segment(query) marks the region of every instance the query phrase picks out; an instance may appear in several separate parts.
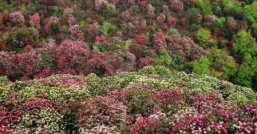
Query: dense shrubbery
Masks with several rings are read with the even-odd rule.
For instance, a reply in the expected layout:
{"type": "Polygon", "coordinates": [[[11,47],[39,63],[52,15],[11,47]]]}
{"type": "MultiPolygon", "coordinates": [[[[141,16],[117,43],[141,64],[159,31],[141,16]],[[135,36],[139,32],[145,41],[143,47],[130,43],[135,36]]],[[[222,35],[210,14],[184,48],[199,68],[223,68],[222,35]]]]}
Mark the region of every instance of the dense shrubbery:
{"type": "Polygon", "coordinates": [[[36,0],[32,1],[26,0],[19,1],[5,0],[0,2],[0,76],[0,105],[0,133],[57,133],[61,134],[86,133],[222,133],[257,133],[257,94],[251,88],[257,89],[257,45],[256,41],[257,31],[257,2],[253,0],[130,0],[36,0]],[[231,83],[242,85],[237,86],[231,83]],[[177,70],[186,72],[177,72],[177,70]]]}
{"type": "Polygon", "coordinates": [[[6,133],[13,131],[19,133],[97,133],[103,132],[114,133],[188,133],[192,132],[199,133],[214,133],[218,132],[225,133],[257,133],[257,128],[256,124],[257,116],[257,94],[250,89],[234,85],[225,81],[221,81],[211,77],[192,74],[189,75],[182,72],[170,71],[164,67],[158,66],[157,67],[147,66],[142,69],[138,72],[122,73],[112,76],[100,78],[93,74],[91,74],[86,77],[69,75],[57,75],[41,79],[11,83],[5,78],[1,78],[0,99],[0,106],[1,114],[0,118],[1,132],[6,133]]]}

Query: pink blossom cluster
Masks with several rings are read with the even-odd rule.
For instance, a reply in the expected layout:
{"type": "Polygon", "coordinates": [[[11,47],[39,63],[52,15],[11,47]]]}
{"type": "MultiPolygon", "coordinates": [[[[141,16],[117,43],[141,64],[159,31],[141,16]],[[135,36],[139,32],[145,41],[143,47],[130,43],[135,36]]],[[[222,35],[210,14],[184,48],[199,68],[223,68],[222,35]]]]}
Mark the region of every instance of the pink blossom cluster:
{"type": "Polygon", "coordinates": [[[31,19],[29,21],[30,25],[35,26],[39,26],[40,24],[40,17],[39,13],[36,13],[32,15],[28,18],[31,19]]]}
{"type": "Polygon", "coordinates": [[[166,21],[167,21],[168,26],[174,25],[176,22],[176,18],[172,16],[169,16],[166,21]]]}
{"type": "Polygon", "coordinates": [[[82,67],[86,67],[89,59],[90,57],[90,51],[84,47],[84,42],[82,41],[75,41],[69,40],[65,40],[60,44],[56,44],[51,51],[52,56],[56,62],[60,72],[58,73],[62,73],[69,72],[69,74],[75,74],[79,73],[79,74],[88,72],[87,71],[87,69],[82,67]],[[76,72],[75,68],[81,69],[78,71],[80,72],[76,72]]]}
{"type": "Polygon", "coordinates": [[[155,7],[154,9],[153,5],[149,4],[147,6],[147,13],[149,16],[153,16],[155,13],[155,7]]]}
{"type": "Polygon", "coordinates": [[[91,39],[93,38],[94,40],[95,36],[99,34],[100,24],[99,26],[98,22],[94,22],[94,23],[88,25],[83,31],[84,31],[86,36],[91,39]]]}
{"type": "Polygon", "coordinates": [[[169,10],[169,6],[167,5],[163,5],[162,8],[163,11],[168,12],[169,10]]]}
{"type": "Polygon", "coordinates": [[[154,39],[154,44],[156,48],[166,47],[167,46],[166,41],[166,40],[165,36],[163,32],[157,32],[153,35],[154,37],[153,41],[154,39]]]}
{"type": "Polygon", "coordinates": [[[136,122],[133,124],[131,129],[132,133],[145,133],[153,131],[157,133],[162,133],[160,132],[169,133],[196,133],[194,134],[203,133],[222,133],[226,134],[231,133],[256,133],[256,111],[257,107],[250,104],[246,104],[243,108],[235,104],[231,106],[226,106],[224,103],[223,105],[218,93],[213,91],[206,95],[199,93],[194,96],[195,98],[193,102],[194,107],[191,109],[187,109],[178,111],[174,114],[168,116],[166,115],[170,113],[164,113],[162,117],[150,115],[149,117],[145,117],[140,115],[136,117],[136,122]]]}
{"type": "MultiPolygon", "coordinates": [[[[26,53],[10,55],[6,60],[6,68],[5,70],[7,75],[9,76],[16,77],[20,77],[20,79],[26,80],[31,78],[36,73],[39,71],[37,67],[38,67],[39,63],[39,58],[40,58],[38,54],[34,51],[30,52],[26,52],[26,53]]],[[[13,78],[11,79],[16,79],[14,78],[13,78]]]]}
{"type": "Polygon", "coordinates": [[[138,68],[143,68],[143,67],[151,64],[152,62],[153,64],[154,59],[150,57],[145,57],[147,58],[141,58],[139,59],[137,64],[138,68]]]}
{"type": "Polygon", "coordinates": [[[147,42],[147,36],[143,33],[140,34],[136,36],[136,41],[138,44],[145,45],[147,42]]]}
{"type": "Polygon", "coordinates": [[[95,42],[98,43],[105,43],[107,39],[106,38],[104,35],[100,35],[95,37],[95,42]]]}
{"type": "Polygon", "coordinates": [[[158,15],[160,16],[157,17],[157,21],[160,23],[162,23],[166,20],[166,16],[162,13],[158,15]]]}
{"type": "Polygon", "coordinates": [[[112,126],[116,126],[121,123],[125,121],[127,114],[126,115],[127,109],[128,108],[121,103],[111,98],[97,96],[88,101],[80,111],[77,116],[78,126],[80,128],[92,128],[98,125],[106,125],[112,127],[112,126]]]}
{"type": "Polygon", "coordinates": [[[215,16],[211,15],[208,15],[204,17],[204,21],[208,24],[212,24],[215,20],[215,16]]]}
{"type": "Polygon", "coordinates": [[[177,12],[182,11],[184,7],[183,3],[178,0],[170,0],[172,8],[173,11],[177,12]]]}
{"type": "MultiPolygon", "coordinates": [[[[30,84],[32,84],[38,87],[43,86],[51,86],[56,87],[60,86],[58,87],[67,86],[80,85],[84,85],[88,82],[83,78],[85,77],[76,76],[68,74],[59,74],[57,75],[53,75],[48,77],[44,79],[40,78],[42,79],[37,79],[34,81],[30,81],[30,84]]],[[[47,68],[43,70],[44,72],[48,71],[48,68],[47,68]]]]}
{"type": "Polygon", "coordinates": [[[14,12],[9,15],[9,20],[10,18],[11,23],[19,25],[23,24],[25,21],[25,19],[23,15],[20,11],[16,11],[18,12],[14,12]]]}
{"type": "Polygon", "coordinates": [[[45,31],[49,33],[49,32],[53,31],[51,29],[51,25],[54,23],[58,24],[60,20],[60,19],[55,16],[51,16],[50,18],[45,19],[45,31]]]}
{"type": "Polygon", "coordinates": [[[106,7],[108,4],[109,3],[108,0],[95,0],[95,8],[98,9],[106,7]]]}
{"type": "Polygon", "coordinates": [[[121,17],[122,15],[122,19],[126,21],[130,20],[131,16],[129,10],[125,10],[127,11],[123,11],[121,17]]]}
{"type": "Polygon", "coordinates": [[[69,30],[70,35],[74,37],[79,36],[77,35],[81,32],[78,25],[70,25],[69,30]]]}
{"type": "Polygon", "coordinates": [[[234,18],[230,17],[232,18],[228,18],[227,24],[230,28],[234,29],[232,28],[236,28],[237,22],[234,18]]]}
{"type": "Polygon", "coordinates": [[[76,19],[75,18],[74,16],[70,16],[68,19],[68,23],[70,26],[75,24],[76,19]]]}
{"type": "Polygon", "coordinates": [[[170,35],[168,38],[168,40],[172,42],[173,45],[168,48],[169,49],[173,50],[174,53],[175,51],[175,50],[179,52],[179,54],[184,55],[182,56],[186,58],[187,59],[195,59],[199,58],[203,53],[204,55],[204,49],[198,45],[199,44],[194,43],[194,41],[188,38],[184,37],[179,37],[175,35],[170,35]]]}

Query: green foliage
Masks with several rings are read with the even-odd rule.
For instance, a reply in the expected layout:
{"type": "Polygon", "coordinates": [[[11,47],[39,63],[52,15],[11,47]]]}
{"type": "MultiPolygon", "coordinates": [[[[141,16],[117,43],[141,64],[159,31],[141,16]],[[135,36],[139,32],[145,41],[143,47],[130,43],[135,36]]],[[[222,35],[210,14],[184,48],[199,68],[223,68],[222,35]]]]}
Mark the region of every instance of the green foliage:
{"type": "Polygon", "coordinates": [[[105,21],[102,26],[100,30],[102,34],[104,34],[106,37],[110,31],[112,26],[110,22],[105,21]]]}
{"type": "Polygon", "coordinates": [[[165,33],[168,35],[175,35],[179,37],[180,36],[181,36],[177,30],[178,29],[176,29],[172,27],[165,33]]]}
{"type": "Polygon", "coordinates": [[[24,82],[20,81],[14,81],[16,82],[12,84],[11,89],[14,90],[18,91],[23,89],[28,86],[28,84],[24,82]]]}
{"type": "Polygon", "coordinates": [[[31,39],[35,38],[35,37],[37,30],[35,28],[29,27],[24,27],[20,28],[15,30],[16,31],[11,31],[11,32],[7,40],[7,44],[12,46],[12,48],[13,46],[15,51],[20,51],[22,47],[23,48],[24,47],[21,43],[21,41],[29,39],[31,39]]]}
{"type": "Polygon", "coordinates": [[[169,77],[170,73],[170,70],[162,66],[156,66],[155,69],[156,73],[163,77],[169,77]]]}
{"type": "Polygon", "coordinates": [[[216,45],[217,42],[215,40],[211,39],[211,32],[207,29],[202,28],[198,30],[196,34],[197,38],[199,42],[199,45],[203,47],[204,48],[212,47],[216,45]]]}
{"type": "Polygon", "coordinates": [[[8,80],[9,79],[5,76],[0,76],[0,83],[7,82],[8,80]]]}
{"type": "Polygon", "coordinates": [[[39,93],[39,90],[32,87],[26,87],[18,91],[18,98],[19,100],[28,99],[36,97],[36,95],[40,94],[39,93]]]}
{"type": "MultiPolygon", "coordinates": [[[[241,104],[246,103],[252,102],[250,103],[255,102],[253,101],[255,100],[250,100],[252,99],[247,97],[249,96],[247,96],[242,92],[236,92],[238,93],[234,93],[228,97],[228,100],[232,100],[236,102],[241,104]]],[[[253,97],[257,97],[255,96],[250,96],[253,97]]],[[[256,99],[255,101],[256,102],[256,99]]]]}
{"type": "Polygon", "coordinates": [[[250,5],[246,5],[244,8],[244,14],[248,21],[252,23],[256,23],[257,15],[257,1],[254,2],[250,5]]]}
{"type": "Polygon", "coordinates": [[[116,6],[113,4],[108,4],[106,9],[103,9],[103,15],[107,17],[109,17],[117,15],[117,13],[116,6]]]}
{"type": "Polygon", "coordinates": [[[171,50],[173,51],[171,55],[172,61],[171,60],[171,64],[170,66],[178,70],[186,70],[187,60],[186,62],[186,57],[182,54],[181,53],[179,50],[171,50]]]}
{"type": "Polygon", "coordinates": [[[63,11],[60,7],[56,6],[54,6],[53,9],[53,15],[59,17],[61,17],[63,12],[63,11]]]}
{"type": "Polygon", "coordinates": [[[41,64],[39,64],[43,67],[55,67],[56,66],[54,62],[54,60],[48,52],[44,52],[46,53],[43,53],[41,59],[42,57],[41,64]]]}
{"type": "Polygon", "coordinates": [[[173,51],[171,56],[167,51],[168,50],[163,49],[159,51],[158,57],[155,58],[154,62],[156,65],[160,65],[173,68],[180,70],[183,70],[185,66],[186,62],[185,64],[185,57],[182,56],[178,51],[174,50],[173,51]]]}
{"type": "Polygon", "coordinates": [[[208,15],[212,14],[212,6],[209,0],[196,0],[195,3],[198,8],[199,8],[202,13],[202,14],[207,15],[208,15]]]}
{"type": "Polygon", "coordinates": [[[172,59],[169,54],[165,49],[163,49],[159,51],[159,53],[158,57],[156,57],[154,61],[156,65],[158,65],[171,66],[172,62],[172,59]]]}
{"type": "Polygon", "coordinates": [[[242,61],[243,63],[240,67],[237,73],[237,76],[234,81],[238,84],[249,87],[253,86],[252,80],[253,78],[257,73],[257,68],[256,70],[257,64],[257,60],[255,57],[257,54],[257,44],[255,40],[256,39],[252,37],[250,32],[243,31],[239,31],[235,37],[234,38],[234,42],[233,49],[235,53],[235,56],[239,57],[242,61]]]}
{"type": "Polygon", "coordinates": [[[218,27],[223,27],[224,26],[226,22],[226,18],[222,17],[218,18],[216,18],[214,22],[214,25],[218,27]]]}
{"type": "Polygon", "coordinates": [[[2,103],[6,98],[7,97],[10,90],[10,88],[8,87],[4,87],[0,86],[0,103],[2,103]]]}
{"type": "Polygon", "coordinates": [[[143,67],[143,68],[139,70],[139,74],[150,75],[151,74],[155,74],[156,72],[154,67],[152,66],[147,66],[143,67]]]}
{"type": "Polygon", "coordinates": [[[88,82],[87,89],[90,93],[92,96],[101,95],[107,94],[106,93],[106,91],[105,91],[103,86],[102,88],[100,84],[101,82],[102,81],[100,77],[99,77],[95,74],[90,74],[86,77],[88,78],[88,82]]]}
{"type": "Polygon", "coordinates": [[[223,77],[228,79],[236,73],[238,65],[237,67],[237,65],[234,59],[232,58],[234,57],[230,57],[223,59],[219,59],[224,65],[224,71],[222,77],[223,75],[223,77]]]}
{"type": "Polygon", "coordinates": [[[149,111],[150,104],[147,102],[152,95],[153,95],[151,91],[148,89],[136,89],[134,90],[128,91],[125,96],[123,102],[126,106],[130,108],[129,111],[130,113],[136,115],[134,114],[145,113],[145,114],[151,111],[149,111]]]}
{"type": "Polygon", "coordinates": [[[238,57],[243,57],[247,54],[256,55],[257,53],[257,47],[255,39],[252,37],[250,32],[247,32],[242,30],[238,32],[236,36],[234,36],[234,42],[233,49],[238,57]]]}
{"type": "Polygon", "coordinates": [[[56,23],[51,23],[51,27],[50,25],[52,33],[56,34],[59,33],[60,29],[59,30],[59,25],[56,23]]]}
{"type": "Polygon", "coordinates": [[[210,64],[211,64],[208,57],[204,56],[201,56],[198,60],[194,61],[193,66],[193,72],[197,74],[208,74],[210,71],[210,64]]]}
{"type": "Polygon", "coordinates": [[[212,77],[206,76],[208,75],[203,75],[200,77],[194,76],[196,75],[191,75],[189,78],[188,82],[187,80],[187,87],[194,92],[208,92],[214,89],[218,90],[220,87],[220,81],[217,79],[212,77]]]}
{"type": "Polygon", "coordinates": [[[217,77],[221,77],[224,78],[229,79],[234,76],[237,70],[238,66],[235,60],[232,56],[228,56],[228,52],[222,49],[218,49],[214,48],[215,49],[210,49],[211,53],[208,54],[208,56],[211,62],[211,69],[212,69],[211,73],[216,73],[217,77]]]}
{"type": "Polygon", "coordinates": [[[252,69],[254,68],[252,68],[246,64],[244,64],[240,66],[237,72],[235,80],[234,80],[236,84],[239,84],[243,86],[251,87],[253,83],[252,82],[252,77],[257,73],[252,69]]]}

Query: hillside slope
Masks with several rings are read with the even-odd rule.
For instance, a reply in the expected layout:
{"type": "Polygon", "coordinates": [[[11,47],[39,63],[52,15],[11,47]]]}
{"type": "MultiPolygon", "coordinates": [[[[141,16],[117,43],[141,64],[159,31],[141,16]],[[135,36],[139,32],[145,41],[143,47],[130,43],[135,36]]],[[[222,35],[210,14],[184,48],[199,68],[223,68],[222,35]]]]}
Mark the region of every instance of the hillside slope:
{"type": "Polygon", "coordinates": [[[257,0],[0,0],[0,75],[7,76],[11,81],[20,80],[26,80],[46,77],[55,74],[62,74],[85,75],[92,73],[102,76],[114,75],[118,72],[125,71],[134,71],[148,65],[162,65],[169,68],[190,73],[205,74],[221,79],[228,80],[232,83],[257,89],[257,44],[256,40],[257,34],[257,0]]]}

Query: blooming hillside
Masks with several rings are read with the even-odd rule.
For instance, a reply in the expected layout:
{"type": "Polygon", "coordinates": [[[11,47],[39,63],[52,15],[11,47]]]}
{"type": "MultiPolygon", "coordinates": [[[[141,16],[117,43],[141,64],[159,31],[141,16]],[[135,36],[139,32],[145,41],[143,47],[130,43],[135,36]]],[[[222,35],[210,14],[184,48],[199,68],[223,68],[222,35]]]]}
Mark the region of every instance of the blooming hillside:
{"type": "Polygon", "coordinates": [[[164,133],[232,133],[257,133],[257,95],[251,89],[234,85],[226,81],[221,81],[215,78],[207,76],[200,76],[193,74],[188,75],[182,72],[172,71],[160,66],[155,67],[147,66],[137,72],[120,73],[116,75],[101,78],[93,74],[87,76],[59,75],[55,75],[45,78],[35,80],[10,82],[4,77],[1,78],[1,88],[0,105],[1,113],[0,120],[0,133],[57,133],[61,134],[76,133],[107,133],[111,134],[120,133],[164,133]]]}
{"type": "Polygon", "coordinates": [[[220,133],[225,134],[257,134],[257,9],[257,0],[251,0],[0,0],[0,134],[101,134],[155,134],[192,133],[199,134],[203,133],[212,134],[220,133]]]}

